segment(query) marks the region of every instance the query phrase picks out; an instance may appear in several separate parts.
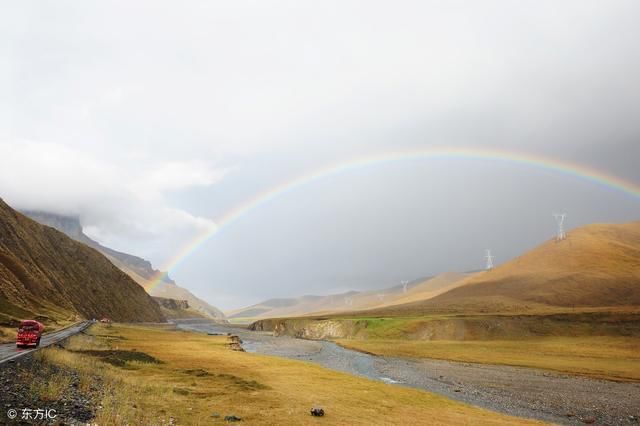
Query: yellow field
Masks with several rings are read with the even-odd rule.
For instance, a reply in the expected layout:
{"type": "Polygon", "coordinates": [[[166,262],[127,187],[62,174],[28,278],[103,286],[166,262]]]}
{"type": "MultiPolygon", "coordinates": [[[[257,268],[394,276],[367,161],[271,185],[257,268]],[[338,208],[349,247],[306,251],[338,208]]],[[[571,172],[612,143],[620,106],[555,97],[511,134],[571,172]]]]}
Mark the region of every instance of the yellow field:
{"type": "Polygon", "coordinates": [[[227,337],[120,325],[110,327],[95,325],[88,331],[95,337],[79,336],[72,338],[68,350],[56,348],[45,349],[40,356],[46,361],[70,366],[81,372],[81,380],[98,373],[110,388],[96,421],[100,424],[157,424],[172,417],[180,424],[200,424],[223,423],[225,415],[238,415],[248,424],[413,424],[428,420],[431,424],[536,424],[536,422],[501,415],[453,401],[426,392],[384,384],[325,369],[310,363],[232,351],[227,346],[227,337]],[[74,352],[80,350],[94,350],[103,351],[108,349],[147,354],[160,360],[160,364],[131,361],[122,366],[107,365],[95,352],[91,355],[74,352]],[[323,418],[312,418],[308,410],[315,405],[325,408],[326,414],[323,418]]]}
{"type": "Polygon", "coordinates": [[[640,337],[608,337],[594,336],[592,337],[550,337],[521,340],[448,341],[419,341],[380,339],[365,340],[349,339],[340,339],[336,342],[345,347],[380,355],[419,358],[429,358],[468,362],[533,367],[614,380],[633,381],[640,381],[640,337]]]}

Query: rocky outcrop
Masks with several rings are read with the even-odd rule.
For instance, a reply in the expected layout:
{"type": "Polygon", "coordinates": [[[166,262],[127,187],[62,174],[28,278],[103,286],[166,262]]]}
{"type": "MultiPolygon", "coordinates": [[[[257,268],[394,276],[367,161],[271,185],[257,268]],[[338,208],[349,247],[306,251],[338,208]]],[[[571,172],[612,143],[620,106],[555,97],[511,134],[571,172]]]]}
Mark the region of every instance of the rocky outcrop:
{"type": "Polygon", "coordinates": [[[250,325],[249,329],[257,331],[272,331],[275,336],[289,336],[314,340],[345,338],[355,337],[359,335],[361,331],[367,327],[366,321],[338,319],[334,320],[330,319],[319,320],[313,319],[267,319],[256,321],[250,325]]]}
{"type": "Polygon", "coordinates": [[[184,310],[189,309],[189,304],[187,300],[178,300],[169,298],[157,297],[152,297],[161,307],[172,310],[184,310]]]}
{"type": "Polygon", "coordinates": [[[234,351],[244,352],[245,351],[243,347],[242,348],[242,343],[243,343],[239,336],[235,335],[229,335],[228,338],[228,342],[227,344],[228,348],[234,351]]]}

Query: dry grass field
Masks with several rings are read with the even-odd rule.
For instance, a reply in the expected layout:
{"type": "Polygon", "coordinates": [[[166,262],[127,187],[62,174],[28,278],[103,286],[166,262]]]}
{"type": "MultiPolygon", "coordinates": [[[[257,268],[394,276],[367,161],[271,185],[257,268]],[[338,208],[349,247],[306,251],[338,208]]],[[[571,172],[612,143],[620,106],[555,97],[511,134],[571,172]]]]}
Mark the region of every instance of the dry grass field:
{"type": "Polygon", "coordinates": [[[92,375],[100,375],[106,388],[105,399],[95,421],[99,424],[159,424],[173,418],[177,424],[222,424],[226,415],[240,416],[247,424],[414,424],[428,420],[430,424],[533,424],[537,422],[500,415],[425,392],[372,381],[325,369],[310,363],[229,350],[227,337],[121,325],[106,326],[94,325],[88,334],[72,338],[66,349],[49,348],[42,351],[40,356],[43,361],[72,367],[81,373],[81,386],[86,385],[92,375]],[[311,417],[308,410],[314,405],[322,406],[327,414],[322,418],[311,417]]]}

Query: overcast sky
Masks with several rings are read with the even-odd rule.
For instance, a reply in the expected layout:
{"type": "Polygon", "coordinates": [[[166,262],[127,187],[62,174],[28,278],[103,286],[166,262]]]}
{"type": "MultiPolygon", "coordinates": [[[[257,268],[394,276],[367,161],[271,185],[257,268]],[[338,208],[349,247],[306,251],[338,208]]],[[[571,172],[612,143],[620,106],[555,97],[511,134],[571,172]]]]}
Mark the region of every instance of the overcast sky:
{"type": "MultiPolygon", "coordinates": [[[[533,153],[588,166],[640,183],[640,3],[636,1],[297,1],[104,2],[90,1],[14,2],[0,6],[0,196],[14,206],[80,216],[87,233],[110,247],[140,255],[162,268],[183,243],[212,228],[226,212],[263,191],[325,165],[392,150],[463,146],[533,153]]],[[[640,199],[585,180],[519,165],[481,160],[461,159],[387,163],[321,179],[276,198],[238,220],[170,272],[178,283],[221,308],[240,307],[266,298],[380,287],[449,270],[468,271],[482,267],[484,248],[492,248],[499,264],[554,235],[553,211],[567,211],[569,228],[593,222],[620,222],[640,219],[640,199]]]]}

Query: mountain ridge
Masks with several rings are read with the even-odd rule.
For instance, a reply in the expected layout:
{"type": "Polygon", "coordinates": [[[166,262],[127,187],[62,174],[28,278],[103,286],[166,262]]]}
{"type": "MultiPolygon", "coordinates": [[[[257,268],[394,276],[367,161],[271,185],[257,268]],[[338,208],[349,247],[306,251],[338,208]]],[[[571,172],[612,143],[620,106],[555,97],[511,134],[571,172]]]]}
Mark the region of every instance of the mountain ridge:
{"type": "Polygon", "coordinates": [[[473,275],[473,272],[462,273],[454,272],[446,272],[433,277],[421,278],[406,282],[406,291],[403,284],[377,290],[359,291],[352,291],[324,296],[312,295],[306,295],[295,298],[274,298],[243,308],[226,312],[229,319],[249,319],[297,316],[329,315],[341,312],[347,312],[355,309],[362,310],[401,303],[404,299],[419,298],[431,298],[457,285],[463,280],[473,275]]]}
{"type": "Polygon", "coordinates": [[[97,250],[107,257],[113,264],[123,271],[148,292],[151,296],[179,300],[185,300],[189,303],[190,309],[195,310],[195,314],[218,321],[226,321],[224,314],[217,308],[196,296],[188,290],[179,286],[166,274],[153,268],[151,262],[143,258],[106,247],[85,234],[80,219],[76,216],[68,216],[34,210],[22,210],[23,214],[44,225],[50,226],[64,233],[71,238],[97,250]]]}
{"type": "Polygon", "coordinates": [[[0,317],[5,324],[20,318],[34,317],[53,322],[80,316],[87,318],[100,318],[104,316],[116,321],[131,322],[143,321],[152,322],[165,322],[159,307],[143,289],[96,250],[72,239],[56,229],[42,225],[13,209],[0,198],[0,317]]]}

